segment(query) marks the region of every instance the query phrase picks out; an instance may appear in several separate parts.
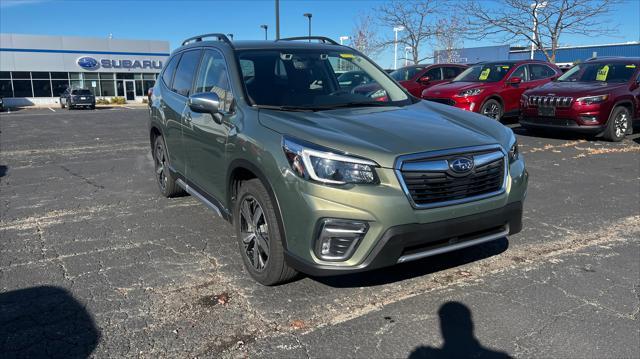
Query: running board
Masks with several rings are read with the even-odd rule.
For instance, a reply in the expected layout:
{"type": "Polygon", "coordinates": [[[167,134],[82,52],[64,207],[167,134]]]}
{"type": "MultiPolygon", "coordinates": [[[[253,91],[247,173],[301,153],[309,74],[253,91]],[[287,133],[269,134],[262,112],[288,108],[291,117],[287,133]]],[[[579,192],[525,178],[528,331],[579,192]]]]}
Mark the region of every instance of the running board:
{"type": "Polygon", "coordinates": [[[440,254],[468,247],[505,237],[509,234],[509,226],[505,225],[503,231],[485,236],[470,240],[434,249],[412,254],[402,256],[398,259],[397,263],[403,263],[416,260],[423,258],[440,254]]]}
{"type": "Polygon", "coordinates": [[[217,213],[217,215],[224,218],[222,214],[220,209],[215,205],[194,189],[194,188],[185,183],[182,179],[177,179],[176,182],[180,187],[184,189],[187,193],[197,198],[204,204],[212,210],[217,213]]]}

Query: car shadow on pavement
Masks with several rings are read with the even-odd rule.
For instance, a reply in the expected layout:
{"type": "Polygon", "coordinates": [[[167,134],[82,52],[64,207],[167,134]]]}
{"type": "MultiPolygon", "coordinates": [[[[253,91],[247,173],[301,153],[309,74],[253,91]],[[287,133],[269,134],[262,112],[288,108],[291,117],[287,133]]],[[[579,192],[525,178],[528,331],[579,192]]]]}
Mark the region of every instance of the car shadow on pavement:
{"type": "Polygon", "coordinates": [[[393,266],[365,272],[327,277],[313,277],[311,278],[330,287],[342,288],[376,286],[400,281],[429,274],[456,267],[500,254],[508,249],[509,243],[507,238],[502,238],[497,240],[463,249],[393,266]]]}
{"type": "Polygon", "coordinates": [[[38,286],[23,289],[0,293],[0,356],[5,358],[12,357],[48,357],[85,358],[89,357],[97,345],[100,335],[91,316],[82,304],[77,301],[66,289],[52,286],[38,286]]]}
{"type": "Polygon", "coordinates": [[[586,134],[575,133],[567,131],[559,131],[555,132],[550,130],[532,130],[526,129],[522,127],[515,127],[511,129],[517,135],[526,137],[545,138],[563,140],[585,140],[589,141],[598,140],[594,136],[584,135],[586,134]]]}
{"type": "Polygon", "coordinates": [[[428,346],[422,346],[415,348],[413,352],[409,355],[409,359],[413,359],[432,358],[436,359],[445,358],[476,358],[501,359],[512,358],[507,353],[493,350],[482,346],[474,334],[474,326],[470,309],[462,303],[450,301],[442,305],[438,311],[442,336],[443,338],[443,344],[441,348],[436,348],[428,346]]]}
{"type": "Polygon", "coordinates": [[[1,178],[7,175],[8,171],[8,166],[2,165],[0,165],[0,178],[1,178]]]}

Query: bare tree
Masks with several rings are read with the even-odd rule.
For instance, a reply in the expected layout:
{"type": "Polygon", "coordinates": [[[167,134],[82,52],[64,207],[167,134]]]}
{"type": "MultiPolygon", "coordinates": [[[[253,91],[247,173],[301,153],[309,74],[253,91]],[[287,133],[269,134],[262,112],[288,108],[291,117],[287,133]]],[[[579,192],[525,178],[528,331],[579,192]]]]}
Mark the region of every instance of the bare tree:
{"type": "Polygon", "coordinates": [[[376,30],[372,17],[368,14],[360,14],[355,21],[355,24],[350,37],[350,46],[370,57],[376,54],[380,51],[380,48],[376,30]]]}
{"type": "Polygon", "coordinates": [[[470,20],[469,25],[472,34],[477,34],[474,38],[478,39],[495,37],[507,42],[525,40],[534,43],[534,47],[542,52],[548,61],[554,62],[561,34],[576,34],[594,37],[613,32],[605,24],[611,20],[602,16],[610,12],[613,6],[621,3],[621,0],[503,0],[496,6],[489,6],[486,1],[468,0],[464,7],[470,20]]]}
{"type": "MultiPolygon", "coordinates": [[[[397,43],[399,48],[403,49],[407,47],[411,48],[411,60],[416,64],[432,56],[421,57],[420,51],[422,45],[432,39],[436,32],[436,14],[438,13],[437,0],[392,0],[382,5],[376,9],[377,19],[378,24],[386,29],[391,33],[392,28],[400,26],[404,27],[404,30],[398,33],[398,39],[397,43]]],[[[393,34],[380,41],[380,46],[386,46],[394,44],[393,34]]]]}
{"type": "Polygon", "coordinates": [[[456,63],[460,61],[459,56],[459,50],[463,44],[463,39],[467,31],[466,24],[456,16],[452,16],[447,18],[438,19],[435,36],[435,49],[440,50],[438,57],[433,60],[436,62],[456,63]]]}

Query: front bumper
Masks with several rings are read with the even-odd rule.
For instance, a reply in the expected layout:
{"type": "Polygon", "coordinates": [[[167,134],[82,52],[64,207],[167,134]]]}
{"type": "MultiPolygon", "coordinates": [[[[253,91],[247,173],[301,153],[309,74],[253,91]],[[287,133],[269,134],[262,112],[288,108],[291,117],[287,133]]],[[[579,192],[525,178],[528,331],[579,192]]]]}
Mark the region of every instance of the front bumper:
{"type": "Polygon", "coordinates": [[[522,228],[522,202],[513,202],[501,208],[477,214],[430,223],[418,224],[408,224],[391,227],[386,230],[363,262],[357,265],[348,267],[334,266],[308,262],[290,252],[286,253],[287,262],[292,266],[300,271],[310,275],[319,276],[336,275],[370,270],[385,267],[463,248],[498,239],[519,232],[522,228]]]}
{"type": "Polygon", "coordinates": [[[571,119],[548,118],[538,117],[522,117],[519,122],[523,128],[541,129],[574,132],[588,134],[598,134],[602,132],[607,128],[603,125],[582,125],[571,119]]]}
{"type": "Polygon", "coordinates": [[[354,186],[350,188],[339,188],[316,184],[300,179],[294,175],[286,176],[281,188],[275,188],[275,193],[288,193],[278,199],[280,206],[286,239],[284,246],[288,263],[303,272],[315,275],[330,275],[360,271],[392,265],[403,261],[402,256],[439,249],[429,255],[460,248],[459,242],[474,244],[474,240],[506,231],[501,236],[518,232],[521,227],[522,203],[526,195],[528,175],[524,167],[524,161],[520,159],[510,164],[504,192],[492,197],[466,203],[427,209],[414,209],[403,191],[393,170],[385,168],[377,169],[381,184],[373,186],[354,186]],[[317,223],[326,218],[332,218],[368,222],[368,231],[347,260],[336,262],[328,262],[317,257],[313,249],[317,232],[317,223]]]}

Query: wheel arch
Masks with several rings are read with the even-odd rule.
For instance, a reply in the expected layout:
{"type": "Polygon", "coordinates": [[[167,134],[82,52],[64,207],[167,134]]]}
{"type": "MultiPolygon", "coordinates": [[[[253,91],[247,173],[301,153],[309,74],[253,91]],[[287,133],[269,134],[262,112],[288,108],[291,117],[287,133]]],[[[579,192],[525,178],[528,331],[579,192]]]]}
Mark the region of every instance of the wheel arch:
{"type": "Polygon", "coordinates": [[[226,204],[231,214],[229,220],[232,224],[234,221],[233,214],[235,210],[235,202],[239,187],[242,182],[252,179],[258,179],[265,187],[270,198],[274,205],[278,224],[282,238],[281,238],[283,247],[286,251],[287,247],[286,238],[287,238],[280,205],[277,197],[271,183],[261,170],[251,162],[243,159],[237,159],[232,161],[228,168],[226,204]]]}

